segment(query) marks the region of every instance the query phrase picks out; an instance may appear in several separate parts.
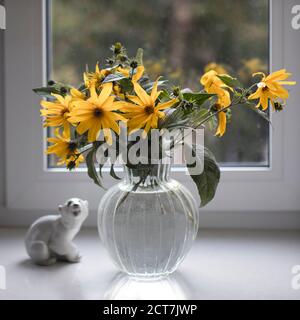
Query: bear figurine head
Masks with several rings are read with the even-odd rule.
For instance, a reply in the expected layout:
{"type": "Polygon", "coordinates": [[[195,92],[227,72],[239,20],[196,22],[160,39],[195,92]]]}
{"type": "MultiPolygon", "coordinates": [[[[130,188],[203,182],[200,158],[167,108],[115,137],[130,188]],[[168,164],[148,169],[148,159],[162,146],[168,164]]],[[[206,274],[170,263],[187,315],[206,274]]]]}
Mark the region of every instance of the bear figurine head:
{"type": "Polygon", "coordinates": [[[68,229],[70,229],[80,227],[84,220],[87,218],[88,214],[88,201],[77,198],[69,198],[63,205],[59,205],[59,207],[58,208],[62,218],[62,222],[64,226],[68,229]]]}

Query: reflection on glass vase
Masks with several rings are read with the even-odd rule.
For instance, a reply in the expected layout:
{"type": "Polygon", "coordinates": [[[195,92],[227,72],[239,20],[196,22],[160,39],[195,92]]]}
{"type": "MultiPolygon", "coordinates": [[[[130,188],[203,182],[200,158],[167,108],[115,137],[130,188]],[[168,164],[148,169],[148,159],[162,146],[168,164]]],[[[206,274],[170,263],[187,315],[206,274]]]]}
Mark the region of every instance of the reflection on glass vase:
{"type": "Polygon", "coordinates": [[[100,202],[98,212],[98,227],[100,236],[112,259],[120,270],[132,276],[151,279],[165,276],[175,271],[190,249],[198,231],[199,219],[198,207],[192,195],[183,185],[169,177],[170,165],[162,163],[146,167],[149,172],[144,176],[145,168],[129,168],[125,165],[125,179],[107,191],[100,202]]]}

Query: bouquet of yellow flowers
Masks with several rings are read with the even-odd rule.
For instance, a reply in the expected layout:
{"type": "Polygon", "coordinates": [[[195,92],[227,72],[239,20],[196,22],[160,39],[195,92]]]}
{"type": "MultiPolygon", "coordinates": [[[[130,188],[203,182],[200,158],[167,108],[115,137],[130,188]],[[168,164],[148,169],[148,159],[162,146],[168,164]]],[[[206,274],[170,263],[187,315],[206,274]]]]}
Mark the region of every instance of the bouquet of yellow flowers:
{"type": "MultiPolygon", "coordinates": [[[[95,162],[97,151],[105,142],[110,148],[116,143],[121,144],[119,137],[123,126],[126,127],[128,137],[137,131],[141,130],[141,139],[150,140],[152,130],[159,130],[159,132],[179,130],[186,128],[198,129],[207,124],[217,136],[222,137],[226,131],[227,120],[231,115],[231,109],[241,104],[245,104],[264,119],[269,120],[267,111],[270,101],[275,111],[281,111],[289,94],[283,85],[295,85],[294,81],[285,81],[291,75],[284,69],[275,72],[267,76],[259,71],[253,75],[257,80],[249,87],[245,88],[237,79],[225,74],[220,74],[213,70],[208,71],[200,78],[200,82],[203,87],[197,92],[177,87],[171,87],[166,80],[159,78],[153,81],[148,77],[143,64],[143,49],[138,49],[135,58],[129,58],[126,50],[119,42],[112,46],[113,56],[107,59],[107,64],[104,68],[97,63],[94,71],[86,71],[83,75],[83,83],[76,88],[66,84],[52,81],[48,81],[48,86],[34,89],[35,92],[45,97],[41,102],[41,115],[44,120],[44,127],[54,127],[54,137],[47,138],[50,144],[46,153],[57,155],[59,164],[65,164],[70,171],[85,160],[88,168],[88,174],[98,185],[102,186],[101,177],[101,170],[104,164],[100,164],[100,171],[96,170],[95,162]]],[[[197,159],[197,148],[202,148],[204,155],[204,164],[202,172],[198,174],[191,173],[191,177],[197,185],[202,205],[207,204],[214,196],[220,177],[219,168],[211,152],[202,146],[192,144],[191,148],[197,159]]],[[[140,183],[145,179],[151,169],[151,165],[134,164],[143,174],[140,183]]],[[[111,175],[117,178],[111,163],[111,175]]],[[[134,166],[126,161],[127,166],[134,166]]],[[[118,155],[123,152],[119,150],[118,155]]]]}

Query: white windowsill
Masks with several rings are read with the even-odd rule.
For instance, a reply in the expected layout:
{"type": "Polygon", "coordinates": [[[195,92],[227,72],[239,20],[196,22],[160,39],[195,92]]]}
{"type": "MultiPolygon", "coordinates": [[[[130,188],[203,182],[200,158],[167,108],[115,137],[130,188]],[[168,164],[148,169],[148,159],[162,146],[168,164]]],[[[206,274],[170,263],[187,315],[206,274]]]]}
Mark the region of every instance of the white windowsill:
{"type": "Polygon", "coordinates": [[[41,267],[33,265],[26,255],[23,242],[26,229],[0,229],[0,264],[6,268],[7,278],[7,290],[0,290],[0,300],[5,299],[110,299],[114,298],[133,299],[213,299],[300,299],[300,290],[294,290],[291,286],[292,275],[291,268],[300,264],[300,255],[299,248],[300,236],[299,232],[267,231],[244,231],[222,230],[201,231],[190,253],[180,267],[178,273],[161,283],[139,283],[129,282],[127,278],[116,279],[117,272],[99,239],[95,230],[84,230],[75,241],[81,250],[83,257],[82,263],[76,264],[59,264],[49,267],[41,267]]]}

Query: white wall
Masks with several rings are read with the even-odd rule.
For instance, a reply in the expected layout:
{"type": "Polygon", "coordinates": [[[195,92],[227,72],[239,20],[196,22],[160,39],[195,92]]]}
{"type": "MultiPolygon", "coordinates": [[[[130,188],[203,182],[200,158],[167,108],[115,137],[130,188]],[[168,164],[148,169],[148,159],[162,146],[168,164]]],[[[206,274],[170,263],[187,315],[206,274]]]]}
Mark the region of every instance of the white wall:
{"type": "MultiPolygon", "coordinates": [[[[4,152],[5,152],[4,145],[4,33],[5,31],[0,29],[0,205],[3,205],[4,201],[4,170],[5,166],[4,159],[5,159],[4,152]]],[[[4,0],[0,0],[0,5],[4,5],[4,0]]]]}

